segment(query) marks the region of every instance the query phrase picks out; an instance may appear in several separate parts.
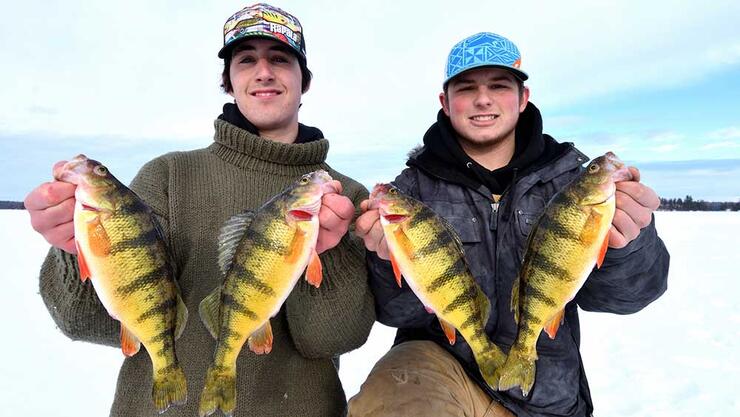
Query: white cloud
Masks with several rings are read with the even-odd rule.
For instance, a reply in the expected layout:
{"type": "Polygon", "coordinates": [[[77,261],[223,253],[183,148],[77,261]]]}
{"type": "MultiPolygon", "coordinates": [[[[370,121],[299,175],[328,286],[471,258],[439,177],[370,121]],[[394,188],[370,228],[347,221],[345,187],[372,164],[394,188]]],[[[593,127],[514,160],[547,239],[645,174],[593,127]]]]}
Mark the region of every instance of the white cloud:
{"type": "MultiPolygon", "coordinates": [[[[278,5],[298,16],[306,29],[308,63],[315,76],[311,90],[304,97],[300,120],[320,127],[333,141],[334,150],[356,146],[361,138],[371,138],[369,143],[392,143],[401,139],[404,147],[418,143],[427,127],[435,120],[444,63],[449,47],[467,35],[484,30],[502,33],[517,43],[523,55],[523,68],[529,72],[533,101],[552,110],[559,105],[636,89],[652,89],[689,82],[737,64],[740,56],[738,17],[740,2],[725,0],[709,2],[642,1],[596,2],[582,0],[566,2],[520,1],[516,2],[430,1],[424,3],[381,0],[369,3],[283,0],[278,5]]],[[[228,97],[219,90],[220,61],[215,55],[221,44],[221,27],[227,16],[245,5],[242,1],[210,2],[183,1],[174,9],[170,2],[136,0],[113,6],[103,3],[50,0],[41,5],[36,2],[17,2],[4,10],[6,19],[0,30],[0,88],[5,99],[0,104],[0,127],[7,132],[47,131],[67,135],[112,135],[146,137],[211,138],[214,119],[228,97]],[[32,106],[56,111],[50,112],[28,111],[32,106]]],[[[554,125],[578,122],[566,119],[547,121],[554,125]]]]}
{"type": "Polygon", "coordinates": [[[740,139],[740,127],[729,127],[713,131],[708,133],[708,137],[715,139],[740,139]]]}

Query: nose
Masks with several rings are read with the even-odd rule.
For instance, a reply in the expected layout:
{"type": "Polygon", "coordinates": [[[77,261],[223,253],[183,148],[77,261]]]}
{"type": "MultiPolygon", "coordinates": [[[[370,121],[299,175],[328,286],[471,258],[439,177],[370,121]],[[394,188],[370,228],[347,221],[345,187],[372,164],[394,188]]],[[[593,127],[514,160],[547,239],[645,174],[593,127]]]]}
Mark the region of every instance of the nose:
{"type": "Polygon", "coordinates": [[[272,67],[270,63],[267,59],[258,59],[256,66],[256,73],[257,81],[264,82],[270,81],[274,80],[274,75],[272,67]]]}
{"type": "Polygon", "coordinates": [[[486,107],[492,105],[492,100],[489,94],[488,88],[486,86],[482,86],[477,89],[477,93],[474,99],[474,104],[479,107],[486,107]]]}

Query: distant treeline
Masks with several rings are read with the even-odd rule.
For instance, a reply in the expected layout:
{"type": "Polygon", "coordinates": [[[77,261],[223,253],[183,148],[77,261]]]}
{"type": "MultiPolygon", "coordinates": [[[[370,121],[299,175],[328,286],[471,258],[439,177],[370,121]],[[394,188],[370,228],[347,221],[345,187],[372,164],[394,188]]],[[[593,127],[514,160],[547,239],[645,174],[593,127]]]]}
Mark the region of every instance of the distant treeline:
{"type": "Polygon", "coordinates": [[[670,199],[660,198],[661,203],[659,209],[662,211],[740,211],[740,202],[712,202],[700,200],[695,200],[688,194],[684,199],[680,198],[674,198],[670,199]]]}
{"type": "Polygon", "coordinates": [[[0,200],[0,209],[25,209],[23,202],[12,201],[8,201],[0,200]]]}

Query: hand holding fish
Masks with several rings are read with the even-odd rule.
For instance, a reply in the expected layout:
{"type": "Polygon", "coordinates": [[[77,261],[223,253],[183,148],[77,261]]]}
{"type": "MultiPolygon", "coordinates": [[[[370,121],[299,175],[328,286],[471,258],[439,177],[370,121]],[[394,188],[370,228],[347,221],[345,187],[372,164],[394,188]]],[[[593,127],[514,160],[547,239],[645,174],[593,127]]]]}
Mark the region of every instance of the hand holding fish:
{"type": "MultiPolygon", "coordinates": [[[[77,253],[74,241],[74,226],[73,219],[75,203],[75,195],[76,185],[60,181],[53,181],[41,184],[29,193],[24,200],[24,204],[31,218],[31,224],[34,230],[41,234],[48,243],[69,253],[73,254],[77,253]]],[[[54,165],[63,165],[67,161],[61,161],[54,165]]]]}
{"type": "Polygon", "coordinates": [[[629,167],[632,180],[616,182],[616,210],[609,236],[609,247],[616,248],[622,248],[637,237],[642,229],[650,224],[653,212],[658,208],[660,201],[654,190],[640,183],[640,174],[638,169],[634,167],[629,167]]]}
{"type": "Polygon", "coordinates": [[[390,256],[380,220],[379,210],[377,208],[371,209],[367,209],[370,203],[370,199],[363,201],[360,206],[363,213],[357,219],[355,225],[355,234],[363,240],[367,250],[375,252],[381,259],[390,260],[390,256]]]}
{"type": "Polygon", "coordinates": [[[348,197],[341,195],[342,190],[342,186],[339,181],[333,180],[332,183],[336,191],[331,193],[325,193],[322,198],[322,205],[319,214],[319,222],[320,226],[316,249],[317,253],[320,254],[327,250],[334,248],[348,231],[349,225],[354,215],[354,206],[348,197]]]}

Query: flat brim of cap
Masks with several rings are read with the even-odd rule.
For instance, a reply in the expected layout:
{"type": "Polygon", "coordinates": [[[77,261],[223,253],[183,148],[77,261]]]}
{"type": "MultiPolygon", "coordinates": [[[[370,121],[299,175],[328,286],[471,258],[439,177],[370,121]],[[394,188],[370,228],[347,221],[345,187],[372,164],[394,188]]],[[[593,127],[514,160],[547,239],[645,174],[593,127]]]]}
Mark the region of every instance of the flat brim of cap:
{"type": "Polygon", "coordinates": [[[452,79],[464,73],[474,69],[485,68],[487,67],[492,68],[498,68],[506,70],[510,72],[522,82],[528,80],[528,75],[524,72],[516,68],[509,66],[504,65],[488,64],[482,64],[480,65],[472,66],[446,79],[443,83],[444,86],[452,79]]]}
{"type": "Polygon", "coordinates": [[[245,40],[250,39],[260,38],[265,39],[274,40],[285,45],[297,56],[301,59],[305,60],[305,56],[304,56],[292,47],[292,46],[276,36],[270,35],[269,33],[261,32],[255,32],[253,33],[248,33],[238,38],[233,40],[228,44],[224,46],[219,50],[218,54],[218,58],[225,59],[229,53],[230,54],[232,49],[239,44],[245,40]]]}

